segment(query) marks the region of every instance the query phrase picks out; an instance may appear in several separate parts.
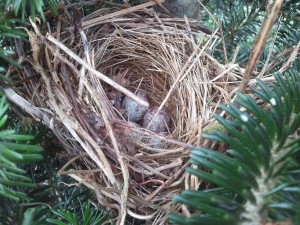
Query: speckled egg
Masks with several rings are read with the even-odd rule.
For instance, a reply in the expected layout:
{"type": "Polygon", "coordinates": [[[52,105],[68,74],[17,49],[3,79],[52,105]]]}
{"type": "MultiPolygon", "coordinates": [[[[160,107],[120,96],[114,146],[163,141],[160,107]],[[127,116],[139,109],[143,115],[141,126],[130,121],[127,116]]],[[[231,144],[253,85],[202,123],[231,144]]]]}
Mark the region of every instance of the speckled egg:
{"type": "Polygon", "coordinates": [[[151,138],[143,139],[144,142],[148,144],[149,147],[154,148],[156,149],[161,148],[162,140],[160,138],[155,137],[151,138]]]}
{"type": "MultiPolygon", "coordinates": [[[[123,99],[122,103],[122,107],[124,110],[124,118],[132,122],[136,122],[140,121],[143,117],[147,110],[147,107],[141,105],[129,97],[127,96],[123,99]]],[[[142,99],[146,101],[148,101],[146,93],[142,91],[137,91],[136,95],[142,99]]]]}
{"type": "MultiPolygon", "coordinates": [[[[131,140],[138,141],[142,141],[143,137],[143,135],[141,133],[134,131],[129,128],[130,129],[126,129],[124,134],[125,136],[129,136],[131,140]]],[[[139,130],[140,127],[137,123],[133,122],[131,122],[130,125],[135,128],[138,128],[139,130]]]]}
{"type": "Polygon", "coordinates": [[[148,129],[154,132],[156,132],[158,133],[167,131],[167,127],[169,126],[170,122],[170,116],[164,108],[159,112],[159,114],[153,119],[154,116],[156,113],[158,109],[158,107],[157,106],[149,109],[145,114],[142,121],[142,125],[145,129],[153,118],[152,124],[151,122],[151,124],[148,129]]]}

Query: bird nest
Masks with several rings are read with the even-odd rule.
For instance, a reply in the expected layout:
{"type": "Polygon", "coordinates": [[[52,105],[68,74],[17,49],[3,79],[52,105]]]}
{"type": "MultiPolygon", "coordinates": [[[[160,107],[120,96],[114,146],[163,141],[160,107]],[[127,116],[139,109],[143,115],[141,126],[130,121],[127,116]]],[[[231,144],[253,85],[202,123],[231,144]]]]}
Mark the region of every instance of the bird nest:
{"type": "Polygon", "coordinates": [[[6,88],[5,92],[10,99],[23,108],[37,120],[41,121],[51,129],[64,146],[72,160],[60,170],[60,174],[67,174],[82,184],[94,189],[98,200],[102,206],[117,209],[120,215],[119,220],[124,222],[126,213],[138,219],[152,220],[153,224],[165,222],[167,213],[179,210],[177,205],[172,202],[172,197],[185,189],[197,189],[199,184],[196,178],[184,173],[188,163],[188,154],[191,148],[207,145],[201,138],[202,131],[210,128],[219,103],[225,103],[232,88],[229,83],[237,79],[233,70],[217,62],[210,54],[218,37],[216,33],[205,33],[192,20],[162,17],[151,11],[140,9],[130,13],[120,9],[108,8],[99,10],[84,18],[79,22],[74,19],[76,25],[67,17],[60,16],[54,30],[44,35],[41,27],[32,22],[33,30],[29,34],[32,51],[28,54],[22,53],[22,43],[18,41],[19,59],[24,64],[24,70],[18,71],[19,78],[23,81],[23,88],[6,88]],[[146,109],[141,118],[134,120],[128,115],[125,98],[137,107],[146,109]],[[146,113],[152,110],[153,114],[146,125],[143,121],[146,113]],[[152,129],[152,124],[157,122],[163,129],[152,129]],[[154,119],[164,114],[168,119],[163,118],[158,122],[154,119]],[[74,165],[78,170],[70,169],[69,165],[74,165]]]}

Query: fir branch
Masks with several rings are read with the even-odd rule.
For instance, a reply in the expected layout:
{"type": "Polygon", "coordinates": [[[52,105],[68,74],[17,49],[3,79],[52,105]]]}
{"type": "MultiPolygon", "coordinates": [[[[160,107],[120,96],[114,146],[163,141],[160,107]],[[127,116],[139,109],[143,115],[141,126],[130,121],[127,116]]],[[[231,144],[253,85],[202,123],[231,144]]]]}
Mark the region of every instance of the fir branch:
{"type": "Polygon", "coordinates": [[[26,163],[35,162],[43,158],[40,152],[42,151],[42,147],[35,145],[31,145],[27,142],[34,138],[34,136],[28,135],[22,135],[16,134],[15,130],[4,130],[4,126],[6,122],[8,117],[5,113],[8,108],[6,101],[5,103],[6,98],[2,97],[0,101],[0,128],[3,128],[0,132],[0,193],[3,197],[12,199],[18,201],[28,199],[26,195],[22,192],[17,190],[13,187],[24,187],[31,188],[35,186],[31,181],[31,179],[26,176],[27,171],[22,169],[17,165],[20,163],[26,163]]]}
{"type": "Polygon", "coordinates": [[[299,171],[300,167],[299,161],[300,141],[298,134],[300,123],[300,75],[288,74],[284,75],[276,74],[277,83],[264,83],[258,80],[258,86],[251,89],[255,97],[243,94],[238,94],[234,104],[230,103],[222,107],[232,119],[231,120],[215,115],[218,122],[223,125],[227,133],[216,131],[211,134],[203,135],[204,137],[227,144],[230,148],[225,155],[210,149],[201,148],[193,150],[190,155],[190,163],[197,165],[199,169],[187,168],[188,172],[222,188],[223,192],[194,191],[190,190],[185,191],[179,196],[174,197],[175,202],[182,203],[200,211],[200,215],[185,218],[177,215],[170,215],[170,220],[178,224],[220,224],[259,225],[269,221],[295,221],[299,204],[296,199],[300,197],[296,187],[300,179],[295,177],[295,171],[299,171]]]}

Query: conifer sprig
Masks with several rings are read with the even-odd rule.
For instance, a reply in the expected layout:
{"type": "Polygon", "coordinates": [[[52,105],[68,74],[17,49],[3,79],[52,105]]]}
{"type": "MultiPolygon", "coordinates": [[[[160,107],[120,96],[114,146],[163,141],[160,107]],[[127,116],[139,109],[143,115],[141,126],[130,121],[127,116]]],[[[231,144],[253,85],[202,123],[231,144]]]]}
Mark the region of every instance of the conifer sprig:
{"type": "Polygon", "coordinates": [[[197,165],[198,169],[188,167],[187,171],[215,185],[218,189],[200,191],[190,190],[185,191],[179,196],[174,197],[174,201],[185,204],[198,211],[198,215],[187,218],[176,215],[170,215],[170,220],[178,224],[225,224],[258,225],[268,221],[295,221],[299,204],[296,199],[300,198],[298,184],[300,180],[295,178],[300,168],[299,161],[300,139],[298,135],[300,123],[300,80],[299,75],[277,74],[275,83],[265,83],[258,81],[257,87],[251,88],[254,95],[238,94],[234,104],[230,103],[226,106],[220,106],[229,115],[229,119],[216,115],[218,122],[223,125],[227,132],[216,131],[211,134],[202,135],[206,138],[228,144],[227,156],[212,149],[202,148],[193,150],[190,155],[191,164],[197,165]]]}
{"type": "Polygon", "coordinates": [[[27,198],[26,194],[21,191],[17,190],[17,187],[30,188],[35,187],[31,180],[27,175],[27,171],[19,167],[19,163],[24,163],[35,162],[43,158],[41,154],[42,146],[32,145],[27,142],[31,140],[35,137],[31,135],[26,135],[16,134],[15,130],[8,130],[3,128],[8,118],[6,114],[6,110],[8,109],[8,104],[5,102],[6,98],[2,97],[0,101],[0,168],[0,196],[11,199],[17,201],[28,199],[27,198]]]}

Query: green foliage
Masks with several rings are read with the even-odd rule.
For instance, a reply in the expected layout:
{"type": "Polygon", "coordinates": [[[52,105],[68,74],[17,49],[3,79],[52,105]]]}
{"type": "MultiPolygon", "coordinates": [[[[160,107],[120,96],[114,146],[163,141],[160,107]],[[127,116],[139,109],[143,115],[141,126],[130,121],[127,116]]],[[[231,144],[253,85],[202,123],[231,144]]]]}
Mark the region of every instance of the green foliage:
{"type": "MultiPolygon", "coordinates": [[[[226,0],[222,1],[214,0],[202,2],[207,8],[221,23],[224,36],[228,61],[231,61],[236,50],[239,49],[235,63],[238,63],[240,66],[245,67],[255,39],[258,33],[265,14],[266,6],[267,2],[260,0],[226,0]]],[[[285,49],[295,46],[300,40],[300,28],[299,24],[300,12],[296,10],[300,7],[300,2],[292,0],[285,0],[281,10],[281,23],[277,22],[277,26],[274,27],[270,40],[265,48],[261,58],[261,62],[266,62],[269,51],[272,51],[271,61],[275,55],[281,52],[285,49]],[[276,41],[273,43],[273,38],[276,41]]],[[[200,13],[203,15],[201,23],[209,27],[215,27],[217,26],[208,14],[204,10],[200,13]]],[[[222,42],[220,41],[213,54],[217,58],[221,61],[225,61],[222,42]]],[[[257,67],[262,68],[263,64],[261,64],[257,67]]]]}
{"type": "MultiPolygon", "coordinates": [[[[0,68],[0,81],[4,81],[10,84],[11,83],[13,82],[8,78],[6,77],[2,74],[1,73],[5,71],[5,68],[1,67],[0,68]]],[[[1,51],[2,51],[1,47],[0,50],[1,51]]]]}
{"type": "Polygon", "coordinates": [[[199,168],[187,168],[188,172],[215,185],[215,189],[203,191],[195,191],[189,190],[185,191],[179,196],[174,197],[175,202],[185,204],[196,210],[202,212],[197,215],[187,218],[176,215],[170,215],[170,220],[178,224],[231,224],[261,224],[266,221],[292,221],[299,225],[298,213],[300,205],[297,200],[300,196],[299,180],[300,162],[299,158],[300,142],[299,132],[300,122],[300,78],[298,74],[288,74],[282,75],[276,74],[277,83],[264,83],[258,80],[258,86],[251,89],[255,97],[244,94],[238,94],[234,104],[230,103],[226,106],[221,107],[230,117],[230,119],[216,115],[217,121],[225,127],[226,133],[216,130],[211,134],[204,135],[205,138],[224,143],[230,147],[226,155],[212,149],[202,148],[193,150],[190,155],[190,162],[199,168]]]}
{"type": "Polygon", "coordinates": [[[81,206],[82,213],[79,218],[75,213],[74,213],[64,210],[54,210],[53,212],[61,218],[64,220],[61,220],[49,218],[46,220],[52,224],[61,225],[70,225],[68,224],[77,225],[98,225],[102,224],[107,221],[107,214],[102,211],[100,211],[92,206],[90,203],[83,203],[85,204],[80,204],[81,206]]]}
{"type": "Polygon", "coordinates": [[[4,201],[1,201],[2,204],[9,204],[7,205],[3,205],[0,209],[0,224],[3,225],[9,225],[13,224],[24,225],[45,225],[47,224],[45,219],[49,210],[47,207],[43,206],[38,206],[30,208],[27,208],[22,206],[16,207],[18,206],[14,203],[16,202],[11,202],[8,200],[4,201]],[[6,211],[7,209],[11,210],[15,210],[13,211],[6,211]]]}
{"type": "Polygon", "coordinates": [[[27,20],[27,17],[31,16],[32,19],[36,19],[34,18],[38,15],[40,15],[45,23],[46,20],[43,11],[45,7],[45,2],[49,5],[51,9],[55,14],[56,15],[58,14],[57,9],[57,1],[55,0],[45,0],[47,1],[41,0],[5,0],[5,9],[9,11],[10,11],[9,7],[10,8],[14,11],[16,17],[18,17],[21,13],[21,18],[23,21],[27,20]]]}
{"type": "Polygon", "coordinates": [[[90,202],[97,202],[93,191],[80,185],[77,185],[75,180],[67,176],[58,176],[57,171],[67,162],[65,158],[52,157],[58,146],[49,146],[49,150],[45,149],[45,156],[44,160],[26,167],[28,172],[37,185],[36,187],[26,191],[27,195],[31,200],[20,204],[10,199],[0,199],[0,225],[22,224],[39,225],[57,224],[59,220],[63,224],[68,224],[68,220],[73,218],[80,225],[85,223],[88,224],[102,224],[109,219],[109,214],[102,209],[95,206],[92,206],[90,202]]]}
{"type": "MultiPolygon", "coordinates": [[[[17,23],[24,23],[20,20],[16,19],[10,19],[0,18],[0,58],[1,58],[7,62],[19,68],[23,67],[15,61],[10,58],[9,55],[15,54],[11,47],[6,46],[11,44],[8,41],[14,38],[20,38],[26,40],[27,35],[24,31],[15,28],[17,23]]],[[[5,76],[0,76],[0,79],[7,81],[9,81],[3,77],[5,76]]],[[[2,72],[4,69],[3,67],[2,72]]]]}
{"type": "MultiPolygon", "coordinates": [[[[37,161],[42,159],[42,155],[39,153],[42,151],[42,147],[35,145],[30,145],[29,142],[35,137],[31,135],[22,135],[18,134],[13,130],[3,130],[3,128],[0,132],[0,195],[6,198],[10,198],[16,201],[27,199],[27,196],[23,192],[19,191],[13,189],[13,187],[24,187],[28,188],[36,186],[32,182],[30,178],[26,176],[27,171],[22,169],[17,165],[20,163],[28,163],[37,161]]],[[[2,128],[6,122],[8,117],[5,113],[9,106],[5,102],[5,97],[2,97],[0,101],[0,128],[2,128]]]]}
{"type": "MultiPolygon", "coordinates": [[[[14,54],[14,43],[11,41],[15,38],[19,38],[27,40],[27,33],[23,30],[16,28],[21,25],[24,26],[28,25],[29,14],[33,20],[36,16],[40,15],[43,21],[46,22],[43,11],[45,7],[45,4],[50,7],[54,15],[58,15],[57,6],[57,0],[5,0],[0,3],[0,58],[4,59],[6,63],[9,63],[17,67],[22,68],[22,66],[8,56],[14,54]]],[[[0,80],[5,80],[3,81],[10,82],[1,74],[0,74],[0,80]]],[[[3,70],[5,65],[1,61],[0,69],[3,70]]]]}
{"type": "MultiPolygon", "coordinates": [[[[51,224],[62,225],[100,225],[105,222],[109,225],[108,218],[108,214],[102,210],[91,205],[91,203],[87,202],[80,204],[80,202],[77,202],[78,205],[80,205],[80,213],[73,210],[72,214],[70,211],[62,209],[53,210],[49,210],[49,208],[45,206],[36,206],[25,209],[25,207],[16,207],[18,212],[18,216],[14,218],[11,216],[7,216],[2,219],[0,217],[0,224],[3,225],[19,224],[24,225],[47,225],[51,224]]],[[[1,215],[7,215],[6,213],[1,215]]]]}
{"type": "Polygon", "coordinates": [[[18,30],[14,29],[14,26],[16,26],[16,23],[22,23],[22,21],[18,19],[0,19],[0,35],[1,37],[12,38],[22,38],[25,40],[26,40],[25,37],[27,37],[27,35],[25,32],[18,30]]]}

